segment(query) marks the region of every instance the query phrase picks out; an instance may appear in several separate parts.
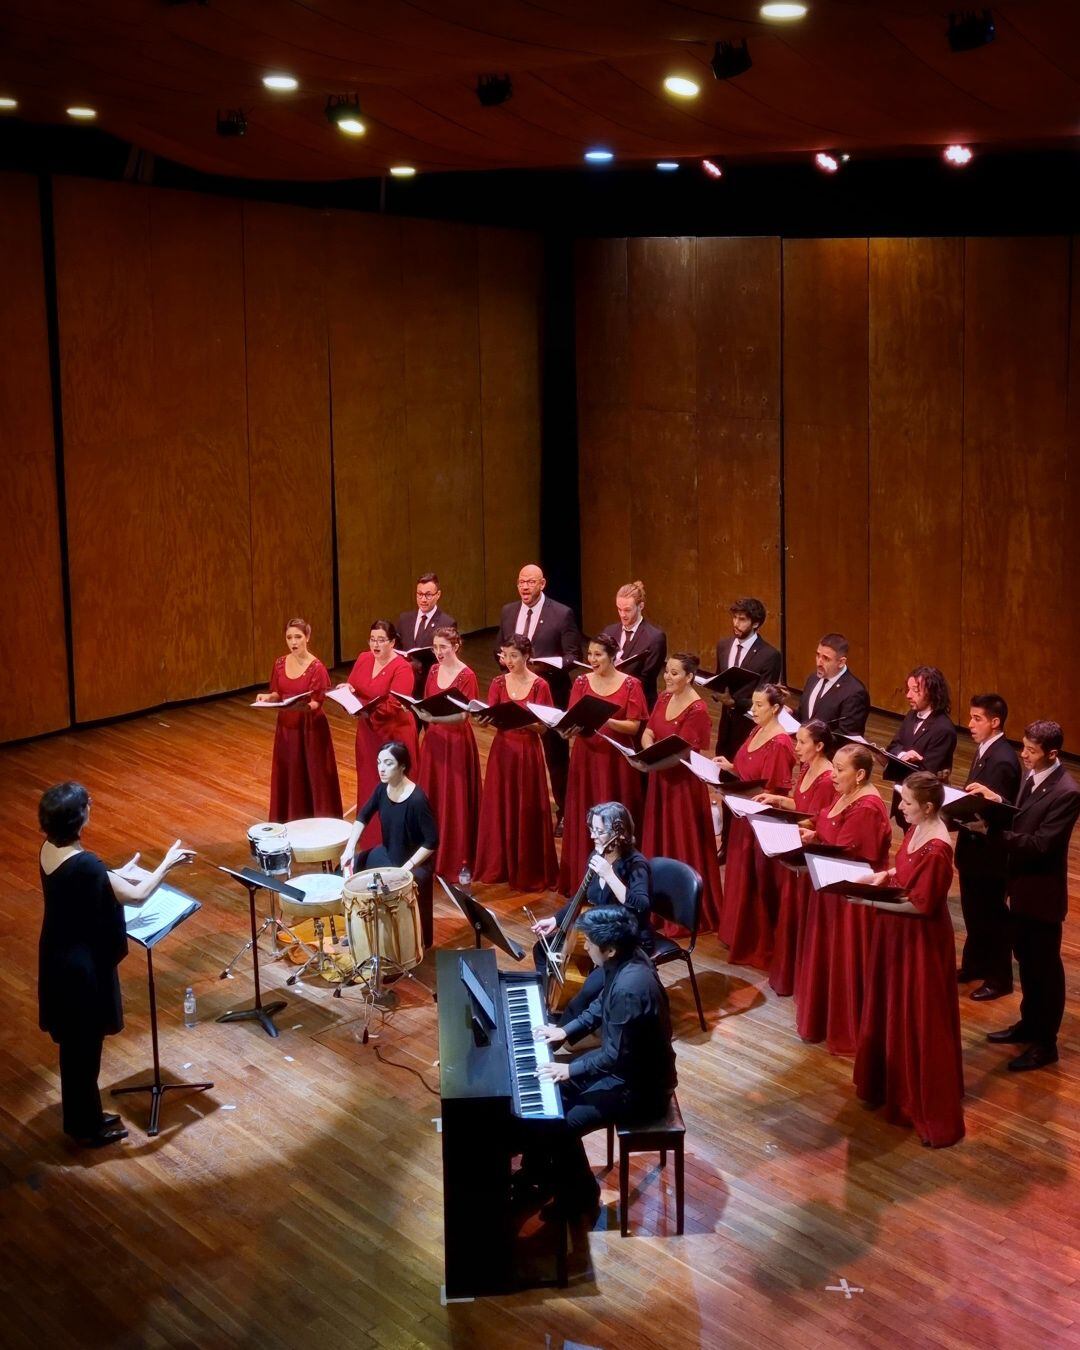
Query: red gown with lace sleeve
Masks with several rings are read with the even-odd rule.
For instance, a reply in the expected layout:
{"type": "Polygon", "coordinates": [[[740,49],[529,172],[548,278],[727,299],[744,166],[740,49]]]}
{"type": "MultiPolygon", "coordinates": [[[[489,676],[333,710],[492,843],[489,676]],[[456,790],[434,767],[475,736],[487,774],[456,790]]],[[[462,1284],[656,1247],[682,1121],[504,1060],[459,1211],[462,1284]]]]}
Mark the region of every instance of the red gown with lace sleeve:
{"type": "MultiPolygon", "coordinates": [[[[439,843],[434,862],[434,871],[455,883],[463,865],[472,870],[475,854],[481,791],[481,774],[478,750],[472,726],[466,717],[462,722],[425,724],[418,782],[427,796],[438,825],[439,843]]],[[[438,685],[438,663],[429,668],[423,697],[452,691],[464,701],[478,698],[478,683],[474,672],[465,666],[444,691],[438,685]]]]}
{"type": "MultiPolygon", "coordinates": [[[[806,917],[812,887],[805,869],[793,870],[784,866],[780,889],[780,901],[774,938],[773,956],[769,974],[770,987],[780,996],[791,996],[795,990],[806,917]]],[[[816,819],[818,813],[829,808],[836,798],[830,771],[826,768],[804,792],[802,785],[806,769],[800,766],[791,793],[796,809],[806,819],[816,819]]]]}
{"type": "Polygon", "coordinates": [[[269,819],[279,823],[316,816],[342,818],[342,800],[330,728],[322,705],[331,683],[327,669],[321,660],[313,658],[299,678],[290,678],[286,671],[286,656],[279,656],[275,662],[270,681],[270,690],[284,699],[306,691],[320,706],[313,711],[306,700],[279,711],[273,749],[269,819]]]}
{"type": "MultiPolygon", "coordinates": [[[[378,751],[385,742],[396,740],[403,742],[411,754],[410,778],[419,771],[419,749],[416,719],[406,706],[391,695],[398,692],[412,695],[415,674],[409,662],[397,653],[380,671],[376,671],[374,655],[370,651],[360,653],[347,681],[364,704],[381,695],[390,695],[369,714],[360,713],[356,719],[355,753],[357,777],[357,808],[362,808],[379,784],[377,765],[378,751]]],[[[379,816],[376,812],[363,831],[358,849],[373,848],[382,842],[379,816]]]]}

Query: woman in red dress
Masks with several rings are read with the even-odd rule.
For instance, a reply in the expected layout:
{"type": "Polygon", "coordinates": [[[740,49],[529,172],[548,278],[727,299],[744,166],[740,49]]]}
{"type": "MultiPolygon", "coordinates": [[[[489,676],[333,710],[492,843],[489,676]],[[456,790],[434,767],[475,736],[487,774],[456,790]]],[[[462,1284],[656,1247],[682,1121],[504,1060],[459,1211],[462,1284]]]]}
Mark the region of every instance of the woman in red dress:
{"type": "MultiPolygon", "coordinates": [[[[807,919],[795,994],[798,1033],[806,1042],[824,1041],[833,1054],[854,1055],[864,997],[864,984],[872,932],[873,909],[851,905],[834,893],[812,892],[807,908],[807,919]]],[[[883,801],[871,782],[875,762],[871,751],[861,744],[845,744],[835,753],[832,771],[833,785],[838,795],[832,806],[818,813],[813,830],[799,830],[805,843],[821,842],[842,847],[848,856],[861,858],[880,871],[887,865],[892,827],[883,801]]]]}
{"type": "MultiPolygon", "coordinates": [[[[710,798],[705,784],[682,763],[650,773],[645,806],[642,849],[647,857],[664,856],[680,860],[695,868],[703,879],[701,930],[716,930],[724,898],[718,867],[710,798]]],[[[673,734],[682,737],[695,751],[705,754],[712,738],[712,727],[707,705],[693,686],[699,663],[697,656],[686,653],[673,653],[666,662],[664,675],[665,691],[659,697],[641,739],[644,749],[673,734]]],[[[667,935],[682,931],[672,925],[660,926],[667,935]]]]}
{"type": "MultiPolygon", "coordinates": [[[[797,764],[790,797],[767,792],[760,794],[754,799],[767,805],[796,812],[811,824],[818,814],[832,805],[836,796],[832,781],[831,760],[835,745],[833,736],[826,723],[816,719],[801,726],[796,733],[794,749],[797,764]]],[[[790,996],[794,992],[807,909],[812,888],[805,869],[794,870],[784,866],[780,886],[780,901],[774,938],[773,958],[769,970],[769,985],[779,996],[790,996]]]]}
{"type": "Polygon", "coordinates": [[[919,771],[906,778],[900,792],[900,809],[908,827],[893,869],[874,878],[876,883],[901,885],[908,897],[905,902],[859,901],[876,909],[853,1079],[859,1098],[873,1106],[884,1106],[887,1121],[913,1126],[926,1146],[947,1147],[964,1137],[962,1057],[954,933],[947,900],[953,874],[952,844],[939,812],[944,799],[943,785],[934,773],[919,771]]]}
{"type": "MultiPolygon", "coordinates": [[[[438,824],[439,840],[433,871],[455,881],[464,869],[471,872],[474,860],[481,790],[480,760],[474,734],[466,712],[438,719],[421,709],[417,714],[426,725],[418,782],[428,798],[438,824]]],[[[451,693],[465,703],[479,697],[476,674],[458,658],[462,640],[456,627],[439,627],[432,639],[436,662],[428,671],[424,691],[425,699],[439,693],[451,693]]]]}
{"type": "MultiPolygon", "coordinates": [[[[550,800],[541,736],[543,725],[535,723],[521,729],[496,731],[488,755],[480,813],[474,877],[477,882],[507,882],[519,891],[542,891],[554,887],[558,872],[550,800]]],[[[506,670],[492,681],[487,700],[490,705],[531,702],[549,707],[554,705],[546,681],[528,670],[527,662],[533,653],[530,640],[515,634],[501,647],[501,658],[506,670]]]]}
{"type": "Polygon", "coordinates": [[[273,750],[269,820],[283,822],[313,817],[342,817],[342,802],[331,734],[322,704],[332,684],[325,664],[307,650],[312,627],[302,618],[291,619],[284,630],[288,653],[276,659],[271,675],[269,692],[257,695],[258,702],[276,702],[306,692],[310,697],[278,712],[273,750]]]}
{"type": "MultiPolygon", "coordinates": [[[[420,763],[417,722],[407,707],[394,696],[397,692],[412,695],[415,676],[410,662],[395,651],[397,629],[389,620],[377,619],[370,626],[369,651],[359,654],[345,686],[364,704],[384,695],[383,701],[369,713],[362,712],[356,716],[355,754],[357,777],[357,808],[361,808],[379,785],[377,758],[381,746],[392,741],[400,741],[408,749],[412,765],[420,763]]],[[[361,849],[374,848],[382,842],[379,818],[376,812],[369,821],[359,842],[361,849]]]]}
{"type": "MultiPolygon", "coordinates": [[[[766,857],[757,845],[748,818],[733,817],[729,831],[726,867],[724,877],[724,901],[719,934],[729,948],[728,961],[768,970],[773,956],[774,940],[784,869],[782,864],[766,857]]],[[[784,704],[783,690],[773,684],[765,684],[752,695],[751,714],[757,728],[737,751],[733,762],[721,755],[714,762],[743,780],[764,779],[766,791],[774,792],[790,784],[795,759],[792,741],[777,719],[784,704]]]]}
{"type": "Polygon", "coordinates": [[[636,831],[641,827],[645,780],[603,736],[607,736],[631,749],[643,721],[649,716],[642,684],[634,677],[617,671],[613,662],[618,648],[613,637],[603,634],[588,641],[587,660],[591,670],[574,680],[567,707],[571,708],[588,693],[616,704],[616,710],[596,735],[576,735],[570,760],[558,888],[563,895],[573,895],[581,882],[587,862],[594,849],[585,824],[591,806],[610,801],[620,802],[629,811],[636,831]]]}

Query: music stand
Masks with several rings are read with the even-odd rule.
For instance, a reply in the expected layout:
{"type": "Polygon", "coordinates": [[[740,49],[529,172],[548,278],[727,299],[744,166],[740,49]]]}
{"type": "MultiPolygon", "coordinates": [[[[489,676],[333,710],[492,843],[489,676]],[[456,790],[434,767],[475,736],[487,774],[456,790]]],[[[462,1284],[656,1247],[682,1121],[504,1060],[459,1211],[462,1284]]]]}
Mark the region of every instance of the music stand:
{"type": "Polygon", "coordinates": [[[252,943],[254,990],[254,1004],[251,1008],[231,1010],[219,1016],[216,1020],[223,1023],[251,1020],[258,1021],[268,1035],[275,1039],[280,1033],[273,1021],[273,1017],[287,1006],[286,1000],[274,1000],[264,1005],[262,1001],[259,970],[259,954],[257,942],[257,924],[255,896],[260,889],[266,889],[296,901],[303,901],[305,892],[277,880],[263,873],[258,873],[249,868],[235,869],[220,864],[219,869],[231,876],[247,889],[249,897],[250,922],[252,943]]]}
{"type": "Polygon", "coordinates": [[[460,887],[447,882],[441,875],[438,880],[447,896],[463,914],[474,931],[476,949],[481,947],[483,937],[517,961],[522,961],[527,953],[504,932],[495,914],[460,887]]]}
{"type": "Polygon", "coordinates": [[[159,1132],[159,1121],[163,1095],[170,1090],[208,1090],[215,1085],[211,1082],[197,1082],[162,1083],[161,1077],[155,981],[153,966],[153,947],[184,920],[201,907],[198,902],[169,886],[161,886],[155,894],[158,904],[152,908],[130,906],[125,918],[128,936],[146,949],[153,1066],[153,1078],[150,1082],[112,1089],[113,1096],[142,1092],[151,1092],[151,1105],[148,1136],[156,1136],[159,1132]]]}

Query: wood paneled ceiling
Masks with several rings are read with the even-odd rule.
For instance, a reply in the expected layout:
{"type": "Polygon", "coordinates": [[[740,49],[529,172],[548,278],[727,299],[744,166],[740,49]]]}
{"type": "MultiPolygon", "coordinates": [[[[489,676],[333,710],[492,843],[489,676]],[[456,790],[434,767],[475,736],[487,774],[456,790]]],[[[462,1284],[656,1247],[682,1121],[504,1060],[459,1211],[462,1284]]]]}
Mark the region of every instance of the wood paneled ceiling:
{"type": "Polygon", "coordinates": [[[1080,0],[1007,0],[993,5],[998,39],[980,50],[954,55],[945,38],[950,2],[809,0],[809,15],[793,25],[764,22],[756,0],[405,0],[208,0],[208,4],[134,0],[0,0],[0,94],[19,99],[16,116],[35,123],[66,122],[65,108],[74,101],[95,107],[98,127],[137,146],[205,172],[271,179],[324,180],[374,176],[401,162],[428,171],[575,166],[589,145],[610,147],[621,164],[706,155],[759,160],[829,148],[878,157],[964,140],[989,149],[1070,145],[1080,130],[1080,0]],[[749,40],[753,69],[733,81],[717,82],[708,67],[716,40],[749,40]],[[346,138],[323,116],[327,95],[358,94],[368,130],[364,138],[346,138]],[[481,108],[474,90],[479,73],[510,73],[514,96],[501,107],[481,108]],[[702,94],[687,104],[664,93],[661,80],[672,72],[697,77],[702,94]],[[217,110],[243,108],[249,124],[244,138],[224,139],[215,132],[217,110]],[[301,82],[295,94],[270,94],[260,80],[274,69],[290,72],[301,82]]]}

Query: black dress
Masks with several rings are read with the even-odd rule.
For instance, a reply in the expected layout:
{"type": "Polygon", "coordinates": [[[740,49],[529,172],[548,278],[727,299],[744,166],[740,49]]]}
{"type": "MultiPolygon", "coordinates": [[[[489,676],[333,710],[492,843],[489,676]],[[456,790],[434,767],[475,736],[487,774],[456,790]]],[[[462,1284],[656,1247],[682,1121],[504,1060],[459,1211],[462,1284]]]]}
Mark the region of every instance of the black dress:
{"type": "MultiPolygon", "coordinates": [[[[354,871],[383,866],[402,867],[420,847],[436,851],[439,840],[438,829],[428,798],[420,787],[416,785],[405,801],[395,802],[390,798],[385,784],[380,783],[356,816],[363,826],[378,812],[383,842],[374,848],[355,854],[354,871]]],[[[424,948],[433,946],[433,857],[411,869],[417,885],[424,948]]]]}

